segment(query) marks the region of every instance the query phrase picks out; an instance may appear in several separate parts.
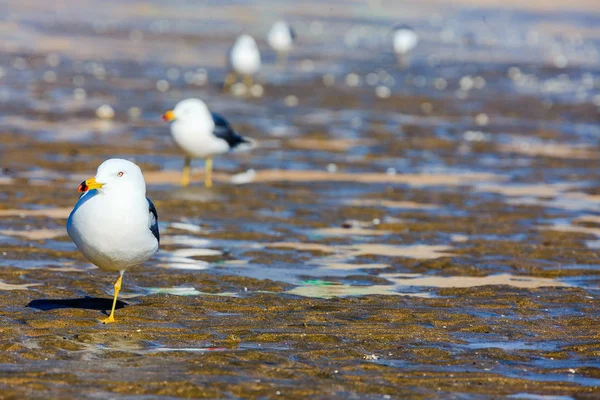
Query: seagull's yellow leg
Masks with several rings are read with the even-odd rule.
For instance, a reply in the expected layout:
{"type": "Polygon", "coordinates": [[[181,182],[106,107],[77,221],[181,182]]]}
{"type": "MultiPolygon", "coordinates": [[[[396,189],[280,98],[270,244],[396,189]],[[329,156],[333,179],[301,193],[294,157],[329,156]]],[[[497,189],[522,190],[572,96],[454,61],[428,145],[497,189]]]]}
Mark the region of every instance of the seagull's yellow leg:
{"type": "Polygon", "coordinates": [[[245,75],[244,78],[244,83],[248,90],[250,90],[252,87],[254,82],[253,81],[253,77],[250,75],[245,75]]]}
{"type": "Polygon", "coordinates": [[[190,181],[190,168],[191,160],[189,157],[185,157],[184,166],[182,171],[181,184],[182,186],[186,187],[189,185],[190,181]]]}
{"type": "Polygon", "coordinates": [[[116,322],[114,315],[116,304],[121,287],[122,282],[122,278],[123,272],[121,272],[119,277],[114,285],[114,296],[112,308],[111,312],[108,318],[105,319],[101,321],[104,324],[112,323],[116,322]]]}
{"type": "Polygon", "coordinates": [[[223,88],[223,91],[226,92],[229,88],[231,86],[237,81],[237,75],[234,71],[230,71],[226,77],[223,88]]]}
{"type": "Polygon", "coordinates": [[[210,188],[212,187],[212,158],[208,157],[205,162],[205,187],[210,188]]]}

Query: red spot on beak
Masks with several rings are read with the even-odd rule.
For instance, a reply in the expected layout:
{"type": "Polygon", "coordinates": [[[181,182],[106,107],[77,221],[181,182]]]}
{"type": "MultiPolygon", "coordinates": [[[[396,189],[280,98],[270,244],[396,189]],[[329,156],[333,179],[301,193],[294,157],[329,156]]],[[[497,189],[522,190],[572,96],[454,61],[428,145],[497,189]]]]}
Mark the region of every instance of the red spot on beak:
{"type": "Polygon", "coordinates": [[[78,190],[79,193],[86,192],[88,190],[88,186],[87,186],[85,181],[84,181],[79,185],[78,190]]]}

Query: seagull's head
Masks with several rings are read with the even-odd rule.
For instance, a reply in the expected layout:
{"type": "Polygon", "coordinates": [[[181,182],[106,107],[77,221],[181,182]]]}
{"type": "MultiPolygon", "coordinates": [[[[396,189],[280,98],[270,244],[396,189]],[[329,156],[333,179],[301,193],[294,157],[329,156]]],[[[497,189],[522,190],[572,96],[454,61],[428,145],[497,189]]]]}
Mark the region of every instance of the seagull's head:
{"type": "Polygon", "coordinates": [[[210,118],[210,113],[207,106],[201,99],[191,98],[179,102],[173,110],[166,111],[162,116],[163,120],[169,122],[177,120],[178,121],[199,121],[197,119],[210,118]]]}
{"type": "Polygon", "coordinates": [[[95,177],[88,179],[81,183],[78,189],[79,192],[86,192],[94,189],[103,191],[112,191],[119,190],[131,192],[141,191],[145,194],[146,187],[143,175],[140,168],[132,162],[122,159],[108,159],[99,166],[95,177]]]}

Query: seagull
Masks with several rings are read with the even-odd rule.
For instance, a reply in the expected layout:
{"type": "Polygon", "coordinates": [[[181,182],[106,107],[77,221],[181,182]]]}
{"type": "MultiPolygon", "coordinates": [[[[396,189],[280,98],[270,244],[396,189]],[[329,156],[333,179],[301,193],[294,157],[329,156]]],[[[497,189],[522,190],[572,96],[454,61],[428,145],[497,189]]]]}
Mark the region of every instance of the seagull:
{"type": "Polygon", "coordinates": [[[205,186],[209,189],[212,185],[212,157],[232,151],[244,151],[255,147],[256,142],[249,138],[238,135],[232,128],[225,118],[218,114],[211,112],[203,101],[195,98],[179,101],[174,109],[164,113],[162,117],[165,121],[172,122],[170,129],[174,140],[185,154],[185,159],[181,182],[183,186],[188,186],[190,181],[190,166],[192,157],[205,159],[205,186]]]}
{"type": "Polygon", "coordinates": [[[253,76],[259,71],[261,64],[261,56],[256,42],[253,37],[247,34],[243,34],[237,38],[234,44],[228,54],[228,63],[230,71],[225,80],[224,86],[224,90],[226,90],[237,81],[237,76],[241,75],[247,88],[250,89],[253,84],[253,76]]]}
{"type": "Polygon", "coordinates": [[[96,176],[81,183],[78,190],[82,194],[68,218],[67,227],[68,234],[82,254],[92,263],[104,270],[120,272],[114,287],[114,297],[111,312],[108,318],[101,321],[105,324],[115,322],[114,312],[124,273],[127,269],[137,266],[150,259],[153,254],[157,252],[160,240],[157,211],[151,200],[146,197],[146,185],[140,168],[132,162],[122,159],[108,159],[98,167],[96,176]]]}
{"type": "Polygon", "coordinates": [[[393,48],[399,60],[400,64],[404,65],[405,61],[404,58],[415,48],[418,43],[419,39],[417,34],[412,28],[407,25],[399,25],[393,28],[393,48]]]}
{"type": "Polygon", "coordinates": [[[267,37],[267,41],[273,50],[276,51],[278,61],[284,63],[287,58],[287,54],[292,50],[296,37],[295,31],[284,21],[277,21],[272,27],[268,33],[267,37]]]}

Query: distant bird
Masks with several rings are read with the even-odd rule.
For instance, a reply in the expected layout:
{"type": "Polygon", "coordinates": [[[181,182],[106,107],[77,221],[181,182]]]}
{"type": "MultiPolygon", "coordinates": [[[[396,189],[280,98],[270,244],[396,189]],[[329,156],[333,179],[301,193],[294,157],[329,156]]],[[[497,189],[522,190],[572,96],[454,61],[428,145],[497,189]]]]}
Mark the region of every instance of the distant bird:
{"type": "Polygon", "coordinates": [[[163,114],[163,120],[172,122],[170,129],[175,142],[185,154],[185,159],[181,182],[183,186],[188,186],[190,181],[190,166],[192,157],[205,159],[205,186],[209,188],[212,186],[212,157],[234,151],[249,150],[255,146],[255,141],[249,138],[238,135],[232,128],[225,118],[218,114],[210,112],[203,100],[191,98],[179,102],[174,109],[163,114]]]}
{"type": "Polygon", "coordinates": [[[78,190],[82,194],[68,218],[67,227],[68,234],[82,254],[92,263],[104,270],[120,272],[114,287],[114,297],[111,312],[108,318],[101,321],[105,323],[115,323],[114,313],[125,270],[139,265],[148,260],[158,250],[159,242],[158,215],[152,201],[146,197],[146,185],[140,168],[132,162],[121,159],[109,159],[99,166],[95,177],[81,183],[78,190]]]}
{"type": "Polygon", "coordinates": [[[268,43],[277,54],[278,62],[284,64],[290,51],[292,50],[296,37],[295,31],[284,21],[277,21],[272,27],[268,33],[267,38],[268,43]]]}
{"type": "Polygon", "coordinates": [[[416,46],[418,44],[419,38],[416,32],[410,27],[406,25],[398,25],[393,28],[393,48],[395,53],[398,58],[399,62],[403,65],[407,62],[407,58],[412,51],[416,46]]]}
{"type": "Polygon", "coordinates": [[[248,89],[252,88],[254,76],[259,70],[261,66],[261,56],[256,42],[253,37],[247,34],[244,34],[238,37],[228,54],[228,63],[230,71],[225,80],[224,87],[224,92],[237,81],[238,75],[243,76],[243,81],[248,89]]]}

